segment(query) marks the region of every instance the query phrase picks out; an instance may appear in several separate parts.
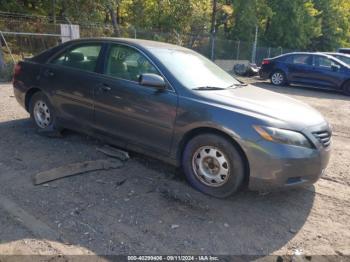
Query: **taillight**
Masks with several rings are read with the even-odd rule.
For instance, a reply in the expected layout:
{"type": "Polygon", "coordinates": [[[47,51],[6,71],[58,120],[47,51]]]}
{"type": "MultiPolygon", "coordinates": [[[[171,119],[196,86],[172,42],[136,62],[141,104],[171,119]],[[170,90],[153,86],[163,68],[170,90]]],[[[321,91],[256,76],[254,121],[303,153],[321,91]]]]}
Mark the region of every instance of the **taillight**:
{"type": "Polygon", "coordinates": [[[262,65],[266,65],[270,63],[270,60],[266,59],[265,58],[262,62],[262,65]]]}
{"type": "Polygon", "coordinates": [[[15,78],[15,77],[19,76],[19,75],[21,72],[21,65],[20,64],[16,64],[14,68],[14,73],[13,77],[15,78]]]}

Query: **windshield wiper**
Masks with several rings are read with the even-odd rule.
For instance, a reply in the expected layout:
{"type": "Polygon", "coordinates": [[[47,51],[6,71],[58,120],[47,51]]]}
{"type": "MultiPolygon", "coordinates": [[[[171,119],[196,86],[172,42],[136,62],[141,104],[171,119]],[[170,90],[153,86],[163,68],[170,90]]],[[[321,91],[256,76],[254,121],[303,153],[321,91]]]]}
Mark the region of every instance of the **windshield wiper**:
{"type": "Polygon", "coordinates": [[[223,90],[227,89],[222,87],[208,86],[200,86],[202,87],[198,87],[191,89],[194,90],[223,90]]]}
{"type": "Polygon", "coordinates": [[[244,83],[235,83],[231,85],[227,88],[232,88],[235,87],[233,88],[239,87],[243,87],[248,85],[244,83]]]}

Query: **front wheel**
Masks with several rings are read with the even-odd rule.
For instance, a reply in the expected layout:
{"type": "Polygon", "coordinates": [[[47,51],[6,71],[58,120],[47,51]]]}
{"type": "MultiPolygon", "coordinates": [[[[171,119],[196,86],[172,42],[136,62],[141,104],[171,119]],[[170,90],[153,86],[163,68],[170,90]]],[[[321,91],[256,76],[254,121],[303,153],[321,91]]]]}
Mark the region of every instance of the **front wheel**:
{"type": "Polygon", "coordinates": [[[183,155],[182,161],[183,169],[188,181],[193,187],[202,192],[209,195],[220,198],[228,197],[237,191],[243,182],[244,174],[244,165],[242,157],[240,153],[232,143],[223,137],[212,134],[205,134],[194,137],[186,146],[183,155]]]}
{"type": "Polygon", "coordinates": [[[287,81],[286,76],[284,73],[285,72],[280,71],[276,71],[271,75],[270,80],[271,78],[271,83],[276,86],[281,86],[286,85],[287,81]]]}

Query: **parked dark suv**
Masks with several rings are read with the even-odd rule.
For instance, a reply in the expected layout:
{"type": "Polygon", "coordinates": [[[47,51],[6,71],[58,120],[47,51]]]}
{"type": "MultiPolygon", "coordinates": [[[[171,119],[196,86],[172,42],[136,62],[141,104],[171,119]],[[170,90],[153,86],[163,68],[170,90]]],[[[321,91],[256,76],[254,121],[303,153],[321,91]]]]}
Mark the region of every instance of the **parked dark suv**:
{"type": "Polygon", "coordinates": [[[21,62],[16,66],[13,84],[15,95],[19,103],[29,112],[34,123],[39,130],[60,130],[67,128],[79,131],[105,140],[112,144],[134,151],[140,152],[182,167],[189,182],[198,190],[216,197],[227,197],[247,183],[252,190],[269,190],[273,188],[289,188],[312,184],[321,176],[328,163],[331,145],[331,129],[323,117],[316,111],[307,105],[282,95],[252,86],[246,86],[221,69],[209,60],[193,51],[182,47],[163,43],[141,40],[105,38],[77,40],[65,43],[27,60],[21,62]]]}
{"type": "Polygon", "coordinates": [[[259,73],[261,78],[266,79],[270,78],[272,85],[300,84],[319,88],[336,90],[345,93],[346,95],[350,95],[350,66],[342,61],[333,56],[322,53],[289,53],[270,59],[264,59],[259,73]]]}

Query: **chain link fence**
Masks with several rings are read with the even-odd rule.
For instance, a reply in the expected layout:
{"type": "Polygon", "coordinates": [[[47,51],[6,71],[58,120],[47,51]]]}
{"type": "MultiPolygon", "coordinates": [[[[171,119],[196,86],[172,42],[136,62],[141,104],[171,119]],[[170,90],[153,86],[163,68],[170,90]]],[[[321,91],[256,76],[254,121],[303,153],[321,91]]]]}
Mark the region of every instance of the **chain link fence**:
{"type": "MultiPolygon", "coordinates": [[[[212,42],[209,34],[181,34],[175,31],[171,32],[163,32],[151,30],[142,30],[132,27],[125,28],[119,27],[120,37],[143,39],[167,42],[183,46],[194,50],[209,58],[211,57],[213,52],[214,60],[220,65],[225,64],[224,69],[231,72],[235,63],[245,63],[252,62],[260,65],[263,59],[272,57],[293,51],[281,47],[277,48],[260,46],[258,41],[255,57],[253,54],[253,42],[245,42],[241,41],[224,39],[217,37],[212,42]],[[251,61],[254,56],[256,61],[251,61]]],[[[61,43],[60,30],[60,25],[51,23],[44,17],[27,18],[15,19],[0,16],[0,80],[10,80],[13,66],[18,60],[38,54],[42,51],[61,43]]],[[[80,37],[104,37],[115,36],[113,27],[99,24],[82,24],[80,27],[80,37]]]]}

